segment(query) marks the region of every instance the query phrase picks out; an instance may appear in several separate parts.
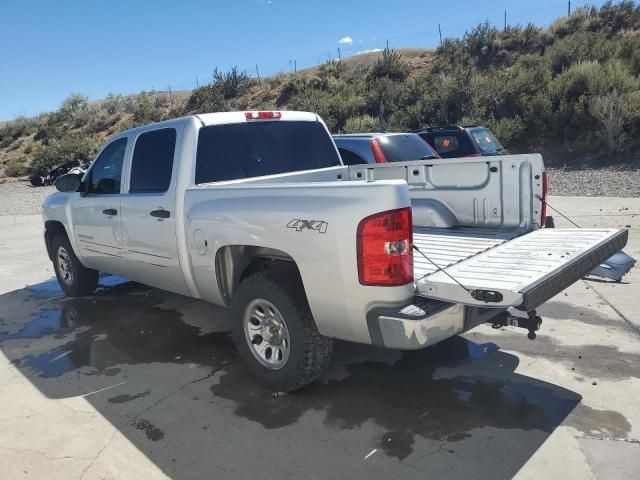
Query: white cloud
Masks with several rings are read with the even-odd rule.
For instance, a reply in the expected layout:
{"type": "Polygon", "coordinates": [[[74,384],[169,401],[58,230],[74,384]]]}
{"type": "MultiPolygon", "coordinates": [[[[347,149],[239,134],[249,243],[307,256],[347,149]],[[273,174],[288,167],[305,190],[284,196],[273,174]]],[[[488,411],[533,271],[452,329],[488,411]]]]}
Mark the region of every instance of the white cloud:
{"type": "Polygon", "coordinates": [[[360,51],[357,52],[356,55],[368,53],[379,52],[384,50],[380,48],[374,48],[372,49],[371,49],[360,51]]]}
{"type": "Polygon", "coordinates": [[[341,38],[340,38],[338,42],[340,44],[349,44],[349,45],[353,43],[353,40],[351,36],[345,36],[341,38]]]}

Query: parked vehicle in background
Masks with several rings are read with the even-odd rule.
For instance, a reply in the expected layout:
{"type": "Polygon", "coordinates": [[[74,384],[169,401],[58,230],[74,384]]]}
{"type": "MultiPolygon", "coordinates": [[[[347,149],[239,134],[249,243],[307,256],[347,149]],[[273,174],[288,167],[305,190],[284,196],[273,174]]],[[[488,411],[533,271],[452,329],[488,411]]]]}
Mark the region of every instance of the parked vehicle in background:
{"type": "Polygon", "coordinates": [[[33,175],[29,177],[31,185],[35,187],[53,185],[58,178],[68,173],[83,174],[86,170],[90,162],[86,161],[75,160],[66,163],[60,166],[50,170],[45,175],[33,175]]]}
{"type": "Polygon", "coordinates": [[[368,164],[433,159],[439,157],[432,147],[418,135],[414,133],[363,133],[359,134],[346,134],[332,135],[345,165],[368,164]]]}
{"type": "Polygon", "coordinates": [[[492,156],[506,153],[504,148],[490,130],[481,126],[439,126],[435,127],[430,127],[424,130],[417,132],[419,136],[429,143],[442,158],[454,158],[484,156],[492,156]]]}
{"type": "Polygon", "coordinates": [[[203,114],[180,118],[121,132],[107,142],[84,175],[65,175],[55,183],[59,191],[49,196],[43,206],[45,244],[60,286],[68,296],[91,295],[98,285],[98,270],[230,308],[232,334],[241,358],[256,377],[276,391],[291,391],[317,379],[329,365],[333,338],[396,349],[422,349],[488,321],[524,326],[533,338],[541,321],[534,310],[625,245],[628,233],[625,229],[544,229],[544,167],[541,155],[513,155],[490,158],[434,159],[429,149],[418,149],[428,160],[344,166],[324,122],[315,114],[303,112],[252,111],[203,114]],[[505,312],[513,306],[529,314],[511,323],[505,312]]]}

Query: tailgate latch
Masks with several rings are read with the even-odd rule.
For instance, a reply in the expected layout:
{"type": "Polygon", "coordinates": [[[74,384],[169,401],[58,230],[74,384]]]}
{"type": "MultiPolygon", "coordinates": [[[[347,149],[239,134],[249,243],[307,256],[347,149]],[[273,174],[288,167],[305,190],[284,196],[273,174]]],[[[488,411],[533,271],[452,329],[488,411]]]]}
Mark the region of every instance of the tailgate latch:
{"type": "Polygon", "coordinates": [[[475,300],[479,301],[483,301],[487,303],[497,303],[503,301],[503,296],[499,291],[483,290],[477,289],[472,291],[471,289],[470,294],[475,300]]]}

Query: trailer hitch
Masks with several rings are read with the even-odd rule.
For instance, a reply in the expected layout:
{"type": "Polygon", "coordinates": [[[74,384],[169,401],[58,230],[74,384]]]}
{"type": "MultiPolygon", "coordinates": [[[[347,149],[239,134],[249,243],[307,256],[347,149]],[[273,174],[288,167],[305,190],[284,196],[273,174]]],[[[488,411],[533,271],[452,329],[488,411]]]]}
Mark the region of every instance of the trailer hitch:
{"type": "Polygon", "coordinates": [[[527,329],[528,333],[527,337],[531,340],[536,339],[536,333],[540,328],[542,321],[541,317],[537,315],[536,310],[528,311],[526,318],[512,315],[507,311],[491,320],[492,328],[499,328],[505,326],[512,326],[527,329]]]}

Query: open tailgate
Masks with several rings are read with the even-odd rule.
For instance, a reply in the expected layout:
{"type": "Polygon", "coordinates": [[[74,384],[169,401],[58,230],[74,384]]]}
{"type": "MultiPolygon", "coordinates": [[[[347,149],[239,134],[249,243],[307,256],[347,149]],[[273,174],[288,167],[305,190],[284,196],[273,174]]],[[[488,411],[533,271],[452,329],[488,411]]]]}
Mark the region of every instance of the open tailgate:
{"type": "MultiPolygon", "coordinates": [[[[431,272],[416,271],[416,295],[450,302],[489,307],[516,307],[527,311],[531,311],[575,282],[626,245],[628,233],[625,229],[540,229],[517,238],[487,245],[477,253],[448,266],[435,262],[445,273],[433,267],[431,272]]],[[[437,257],[439,253],[429,251],[430,242],[415,242],[422,252],[430,258],[437,257]]],[[[419,252],[415,252],[413,257],[417,260],[422,257],[419,252]]],[[[443,238],[437,248],[442,248],[443,238]]],[[[455,243],[450,248],[455,249],[455,243]]]]}

